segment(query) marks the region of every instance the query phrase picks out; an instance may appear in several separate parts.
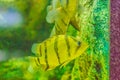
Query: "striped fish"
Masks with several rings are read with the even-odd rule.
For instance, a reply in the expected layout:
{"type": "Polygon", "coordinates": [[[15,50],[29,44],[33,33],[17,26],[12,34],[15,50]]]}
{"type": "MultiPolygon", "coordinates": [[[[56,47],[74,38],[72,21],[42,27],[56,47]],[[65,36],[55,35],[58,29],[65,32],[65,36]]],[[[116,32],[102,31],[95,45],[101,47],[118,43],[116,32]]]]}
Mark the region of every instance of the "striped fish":
{"type": "Polygon", "coordinates": [[[49,38],[41,43],[39,43],[33,44],[32,49],[32,51],[36,56],[32,58],[32,65],[31,65],[33,70],[35,70],[37,68],[41,68],[41,69],[46,71],[47,70],[51,70],[57,67],[58,66],[62,67],[63,66],[64,66],[69,62],[77,57],[79,57],[88,47],[88,45],[86,43],[82,42],[81,42],[70,36],[60,35],[56,36],[54,36],[49,38]]]}
{"type": "Polygon", "coordinates": [[[47,22],[50,23],[55,23],[54,28],[52,32],[53,33],[55,33],[50,36],[56,35],[65,34],[68,28],[68,25],[71,24],[75,29],[79,31],[80,28],[78,24],[80,23],[76,20],[75,15],[76,17],[76,14],[78,5],[76,4],[78,4],[78,0],[53,0],[52,3],[52,5],[48,6],[48,13],[46,17],[47,22]]]}

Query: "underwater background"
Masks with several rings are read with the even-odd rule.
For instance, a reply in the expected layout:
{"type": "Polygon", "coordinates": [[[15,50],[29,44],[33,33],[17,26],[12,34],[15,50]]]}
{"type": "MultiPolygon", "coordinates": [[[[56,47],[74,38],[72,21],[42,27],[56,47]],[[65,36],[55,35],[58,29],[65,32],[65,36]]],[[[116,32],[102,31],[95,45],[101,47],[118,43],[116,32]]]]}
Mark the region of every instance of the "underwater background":
{"type": "Polygon", "coordinates": [[[77,58],[73,60],[63,68],[62,69],[58,69],[58,67],[50,71],[42,71],[38,70],[37,72],[33,73],[28,72],[29,62],[28,57],[33,55],[32,51],[31,53],[31,48],[34,43],[38,42],[40,43],[48,38],[49,38],[50,35],[54,26],[53,22],[52,24],[51,24],[46,21],[47,11],[47,6],[51,4],[51,0],[0,0],[0,80],[109,80],[109,47],[110,49],[109,42],[110,42],[109,37],[109,0],[79,0],[80,6],[81,6],[78,13],[80,13],[81,14],[77,17],[81,20],[79,24],[81,27],[80,31],[81,29],[80,36],[78,33],[77,29],[76,31],[70,24],[67,31],[67,35],[76,36],[79,35],[80,38],[87,43],[88,43],[89,47],[84,53],[77,58]]]}

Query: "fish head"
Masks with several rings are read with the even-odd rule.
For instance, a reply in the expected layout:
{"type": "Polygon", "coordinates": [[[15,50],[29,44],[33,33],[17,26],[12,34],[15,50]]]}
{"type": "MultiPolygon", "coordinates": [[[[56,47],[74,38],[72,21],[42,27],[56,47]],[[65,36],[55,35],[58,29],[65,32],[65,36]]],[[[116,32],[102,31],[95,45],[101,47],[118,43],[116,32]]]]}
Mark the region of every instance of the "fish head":
{"type": "Polygon", "coordinates": [[[78,42],[78,45],[74,54],[75,54],[75,57],[78,57],[82,54],[88,49],[89,45],[87,43],[83,42],[78,42]]]}

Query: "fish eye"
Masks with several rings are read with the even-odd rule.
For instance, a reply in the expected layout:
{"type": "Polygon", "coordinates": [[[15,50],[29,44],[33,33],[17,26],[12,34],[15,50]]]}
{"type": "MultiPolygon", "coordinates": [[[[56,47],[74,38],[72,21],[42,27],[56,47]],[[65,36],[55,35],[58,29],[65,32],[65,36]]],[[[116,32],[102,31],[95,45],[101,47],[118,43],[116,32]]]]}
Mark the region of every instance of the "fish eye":
{"type": "Polygon", "coordinates": [[[81,44],[80,40],[79,42],[78,40],[78,46],[82,45],[81,44]]]}

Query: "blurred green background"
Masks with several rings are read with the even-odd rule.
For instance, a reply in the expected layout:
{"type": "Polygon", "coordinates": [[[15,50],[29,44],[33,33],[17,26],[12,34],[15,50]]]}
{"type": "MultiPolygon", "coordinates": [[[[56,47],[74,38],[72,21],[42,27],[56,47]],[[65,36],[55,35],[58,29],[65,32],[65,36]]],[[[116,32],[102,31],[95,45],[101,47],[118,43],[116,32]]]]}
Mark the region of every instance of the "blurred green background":
{"type": "Polygon", "coordinates": [[[47,10],[46,11],[47,5],[51,4],[50,3],[50,0],[24,0],[26,1],[20,0],[0,0],[0,61],[5,60],[11,58],[31,55],[31,47],[34,42],[40,42],[44,40],[50,35],[50,31],[51,31],[53,25],[46,22],[46,18],[47,10]]]}

